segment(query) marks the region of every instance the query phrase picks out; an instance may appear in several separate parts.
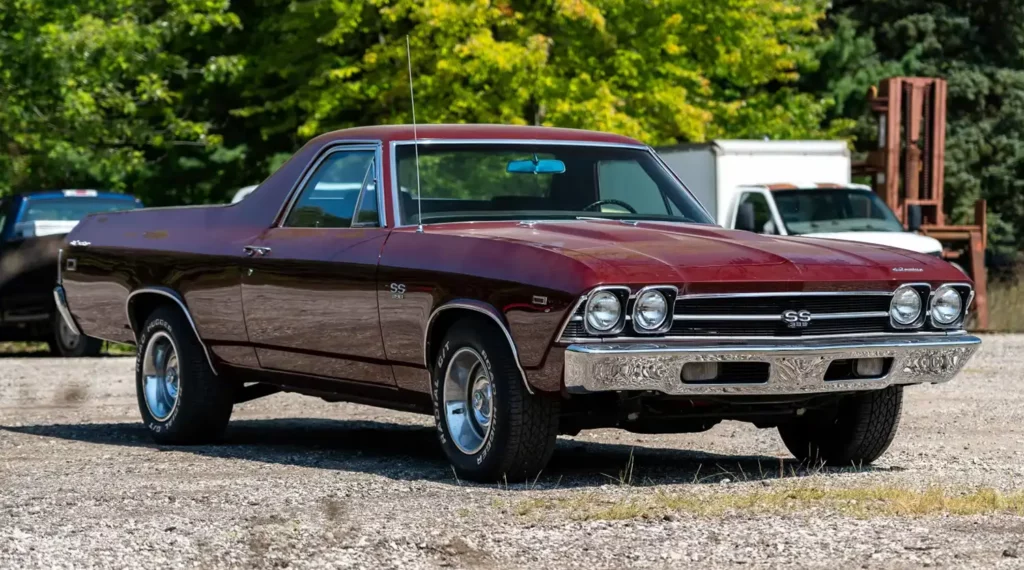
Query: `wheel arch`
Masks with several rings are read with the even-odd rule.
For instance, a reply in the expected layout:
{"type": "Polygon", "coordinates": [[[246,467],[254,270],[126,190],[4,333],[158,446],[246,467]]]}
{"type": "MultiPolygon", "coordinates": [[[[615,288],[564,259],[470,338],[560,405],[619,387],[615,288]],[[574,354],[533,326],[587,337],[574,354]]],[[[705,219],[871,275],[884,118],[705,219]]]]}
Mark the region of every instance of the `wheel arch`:
{"type": "Polygon", "coordinates": [[[436,352],[436,347],[447,330],[462,317],[483,315],[491,320],[503,333],[508,343],[523,383],[528,393],[532,395],[534,391],[530,384],[526,373],[521,364],[518,350],[504,317],[496,308],[489,304],[479,301],[464,299],[457,299],[445,303],[435,308],[431,313],[425,326],[423,343],[424,361],[427,371],[431,370],[431,362],[436,352]]]}
{"type": "Polygon", "coordinates": [[[126,298],[126,315],[137,342],[139,337],[140,328],[144,323],[139,321],[158,307],[164,305],[171,306],[181,311],[190,326],[204,352],[207,361],[214,375],[218,374],[208,347],[200,335],[194,320],[184,300],[178,292],[167,287],[155,286],[148,286],[135,289],[126,298]]]}

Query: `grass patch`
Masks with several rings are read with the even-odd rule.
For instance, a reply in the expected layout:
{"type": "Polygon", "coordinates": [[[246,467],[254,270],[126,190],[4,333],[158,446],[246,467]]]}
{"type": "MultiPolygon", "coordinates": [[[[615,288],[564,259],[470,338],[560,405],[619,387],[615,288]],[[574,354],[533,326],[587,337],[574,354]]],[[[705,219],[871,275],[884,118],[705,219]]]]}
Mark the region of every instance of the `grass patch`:
{"type": "Polygon", "coordinates": [[[686,514],[715,517],[737,513],[748,514],[782,514],[813,509],[824,509],[859,518],[895,516],[904,517],[947,515],[1010,514],[1024,516],[1024,492],[1006,494],[987,488],[964,492],[957,492],[939,487],[918,490],[889,486],[876,486],[835,489],[800,485],[781,488],[732,493],[682,494],[661,492],[615,499],[602,498],[595,493],[584,493],[565,498],[547,499],[529,499],[515,503],[509,511],[518,516],[563,515],[575,520],[622,520],[642,518],[662,518],[672,514],[686,514]]]}
{"type": "MultiPolygon", "coordinates": [[[[46,342],[0,342],[0,354],[35,355],[45,355],[49,353],[49,348],[46,342]]],[[[108,342],[104,342],[101,353],[110,356],[131,356],[135,354],[135,346],[108,342]]]]}
{"type": "Polygon", "coordinates": [[[989,320],[989,330],[995,332],[1019,332],[1024,331],[1024,283],[1015,279],[1013,282],[990,282],[988,290],[989,320]]]}

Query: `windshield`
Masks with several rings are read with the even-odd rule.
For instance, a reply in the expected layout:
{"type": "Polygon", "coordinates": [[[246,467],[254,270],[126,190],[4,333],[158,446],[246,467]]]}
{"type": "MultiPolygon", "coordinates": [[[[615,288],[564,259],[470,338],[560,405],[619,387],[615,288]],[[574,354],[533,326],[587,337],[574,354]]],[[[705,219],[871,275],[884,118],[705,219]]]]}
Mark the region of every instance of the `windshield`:
{"type": "MultiPolygon", "coordinates": [[[[494,220],[601,218],[631,220],[660,220],[712,224],[711,220],[699,204],[668,170],[646,150],[626,147],[550,144],[476,143],[440,144],[419,144],[422,223],[494,220]]],[[[417,180],[414,145],[402,143],[396,146],[399,203],[401,224],[419,224],[416,200],[417,180]]]]}
{"type": "Polygon", "coordinates": [[[21,222],[50,221],[79,221],[89,214],[134,209],[138,207],[134,201],[122,199],[82,198],[53,198],[33,199],[29,198],[19,220],[21,222]]]}
{"type": "Polygon", "coordinates": [[[815,188],[803,190],[781,190],[773,191],[774,200],[788,233],[794,235],[814,233],[871,231],[892,232],[903,232],[904,228],[889,208],[872,191],[846,188],[832,189],[815,188]]]}

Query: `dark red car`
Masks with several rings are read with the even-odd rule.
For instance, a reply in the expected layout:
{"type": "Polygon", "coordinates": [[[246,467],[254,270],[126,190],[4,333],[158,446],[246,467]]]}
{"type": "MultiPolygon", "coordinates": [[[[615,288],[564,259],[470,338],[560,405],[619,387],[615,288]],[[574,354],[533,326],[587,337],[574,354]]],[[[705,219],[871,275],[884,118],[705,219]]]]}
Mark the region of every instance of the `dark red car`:
{"type": "Polygon", "coordinates": [[[974,292],[962,273],[940,259],[884,247],[810,239],[771,237],[719,228],[652,149],[626,137],[586,131],[515,126],[433,125],[420,127],[418,144],[410,126],[347,129],[315,138],[245,200],[234,205],[154,209],[89,216],[67,237],[56,298],[69,326],[93,337],[138,344],[137,383],[139,405],[145,423],[160,443],[192,443],[214,439],[224,431],[234,404],[280,390],[434,414],[440,443],[461,477],[489,480],[535,475],[549,459],[558,435],[611,426],[644,433],[705,431],[726,418],[778,429],[793,454],[835,464],[870,463],[886,449],[896,432],[905,384],[948,382],[981,344],[962,329],[974,292]]]}

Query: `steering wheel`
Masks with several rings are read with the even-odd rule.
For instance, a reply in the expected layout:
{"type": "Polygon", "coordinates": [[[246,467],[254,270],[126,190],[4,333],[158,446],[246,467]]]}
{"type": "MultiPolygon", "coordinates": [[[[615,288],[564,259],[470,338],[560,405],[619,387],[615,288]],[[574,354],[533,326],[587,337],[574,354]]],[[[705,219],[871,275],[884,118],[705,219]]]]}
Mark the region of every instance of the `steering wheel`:
{"type": "Polygon", "coordinates": [[[582,211],[588,211],[605,204],[610,204],[619,206],[625,208],[629,212],[633,214],[637,214],[637,211],[627,203],[623,201],[615,199],[604,199],[595,202],[585,207],[582,211]]]}

